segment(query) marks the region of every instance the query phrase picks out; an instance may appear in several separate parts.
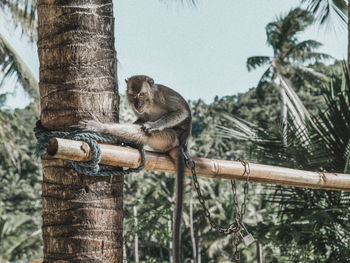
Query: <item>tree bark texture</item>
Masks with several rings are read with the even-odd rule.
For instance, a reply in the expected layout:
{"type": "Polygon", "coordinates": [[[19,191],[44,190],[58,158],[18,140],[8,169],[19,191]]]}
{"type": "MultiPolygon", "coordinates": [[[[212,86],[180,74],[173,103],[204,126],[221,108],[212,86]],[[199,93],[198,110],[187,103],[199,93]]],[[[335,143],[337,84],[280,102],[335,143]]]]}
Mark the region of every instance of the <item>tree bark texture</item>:
{"type": "MultiPolygon", "coordinates": [[[[40,65],[41,120],[44,127],[54,130],[68,130],[71,125],[77,124],[79,120],[91,118],[90,112],[103,122],[118,122],[118,106],[119,102],[116,69],[116,53],[114,47],[114,24],[112,0],[38,0],[38,50],[40,65]]],[[[77,173],[67,160],[42,160],[43,168],[43,184],[42,188],[43,218],[44,262],[122,262],[123,258],[122,226],[123,220],[123,177],[91,177],[77,173]]]]}
{"type": "Polygon", "coordinates": [[[139,242],[138,233],[138,220],[137,215],[138,217],[137,210],[137,206],[134,205],[133,207],[134,221],[135,230],[134,237],[134,254],[134,261],[137,263],[139,262],[139,251],[138,247],[139,242]]]}

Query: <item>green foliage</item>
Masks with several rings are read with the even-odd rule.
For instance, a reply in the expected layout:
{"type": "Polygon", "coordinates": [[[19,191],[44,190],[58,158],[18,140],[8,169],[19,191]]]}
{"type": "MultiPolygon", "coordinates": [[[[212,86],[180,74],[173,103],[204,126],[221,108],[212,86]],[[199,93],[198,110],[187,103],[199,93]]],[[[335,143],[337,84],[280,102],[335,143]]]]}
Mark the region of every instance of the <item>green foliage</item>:
{"type": "Polygon", "coordinates": [[[323,61],[332,58],[331,56],[323,53],[315,52],[322,44],[314,40],[307,40],[299,42],[297,35],[313,23],[313,16],[308,12],[299,8],[295,9],[290,11],[286,16],[282,16],[277,18],[266,26],[267,44],[272,47],[274,55],[272,57],[264,56],[255,56],[247,59],[247,66],[248,70],[252,70],[262,66],[269,66],[258,83],[258,93],[260,88],[263,88],[263,84],[267,84],[271,80],[275,80],[279,74],[289,79],[293,75],[295,75],[296,71],[302,72],[305,75],[313,75],[313,79],[317,77],[322,79],[322,74],[318,74],[300,66],[306,63],[323,61]]]}
{"type": "MultiPolygon", "coordinates": [[[[19,55],[13,48],[9,42],[0,33],[0,68],[1,72],[0,81],[0,89],[6,79],[10,79],[12,75],[19,86],[21,86],[30,97],[35,99],[38,103],[39,91],[38,83],[31,71],[19,55]]],[[[37,4],[36,0],[0,0],[0,9],[5,14],[10,14],[11,20],[15,27],[20,27],[22,31],[22,34],[26,35],[32,43],[36,38],[36,14],[37,4]]],[[[0,94],[3,98],[3,94],[0,94]]],[[[0,105],[1,107],[1,100],[0,105]]]]}
{"type": "Polygon", "coordinates": [[[1,210],[0,212],[0,262],[3,263],[20,259],[24,259],[35,258],[39,256],[38,252],[42,247],[41,235],[41,231],[38,227],[34,219],[27,215],[23,213],[18,213],[18,212],[8,215],[3,214],[1,210]]]}
{"type": "Polygon", "coordinates": [[[4,81],[12,76],[15,76],[16,81],[27,93],[31,98],[38,100],[39,94],[39,88],[38,83],[31,71],[24,62],[17,52],[13,49],[8,41],[0,34],[0,69],[3,74],[0,79],[0,89],[4,82],[4,81]]]}
{"type": "Polygon", "coordinates": [[[348,15],[347,12],[347,1],[343,0],[301,0],[301,2],[306,4],[308,10],[313,13],[317,20],[320,24],[324,24],[327,22],[329,22],[333,14],[334,13],[335,13],[337,17],[342,23],[346,24],[348,15]]]}
{"type": "MultiPolygon", "coordinates": [[[[278,247],[284,256],[293,262],[347,262],[350,256],[349,242],[350,214],[350,194],[345,192],[315,190],[286,187],[268,187],[264,202],[266,207],[265,220],[256,226],[259,239],[266,246],[270,246],[272,251],[278,247]]],[[[299,127],[295,127],[291,122],[288,129],[288,146],[284,148],[280,134],[272,134],[261,129],[252,124],[235,119],[230,118],[233,122],[234,130],[227,128],[222,131],[227,137],[241,135],[239,139],[247,140],[254,144],[252,154],[258,163],[264,163],[287,166],[295,168],[320,171],[337,172],[347,172],[350,135],[350,87],[349,75],[344,66],[344,73],[342,77],[335,76],[329,87],[323,88],[326,104],[326,109],[320,111],[312,117],[307,126],[307,138],[299,127]]]]}
{"type": "Polygon", "coordinates": [[[9,22],[12,22],[15,27],[20,27],[22,33],[28,37],[30,41],[34,41],[36,39],[36,35],[37,23],[36,19],[37,1],[35,0],[0,0],[0,8],[3,10],[4,14],[9,14],[11,18],[9,22]]]}
{"type": "Polygon", "coordinates": [[[310,114],[296,94],[297,86],[300,91],[305,87],[310,87],[315,80],[322,83],[328,80],[328,76],[319,72],[315,71],[314,64],[332,58],[330,55],[314,51],[321,46],[321,43],[313,40],[307,40],[299,42],[297,35],[313,23],[313,16],[308,11],[298,8],[292,10],[286,15],[277,18],[266,26],[267,43],[273,48],[273,57],[259,56],[251,57],[247,59],[247,68],[250,70],[263,66],[268,66],[257,84],[257,95],[260,100],[263,100],[267,91],[274,89],[279,90],[280,108],[280,120],[283,138],[283,143],[287,144],[286,131],[289,119],[298,127],[305,129],[305,120],[310,119],[310,114]]]}
{"type": "Polygon", "coordinates": [[[41,236],[41,182],[39,161],[35,158],[34,151],[36,142],[33,131],[35,120],[38,117],[32,107],[29,107],[23,110],[7,111],[0,111],[0,179],[1,183],[0,188],[0,234],[1,238],[0,247],[0,262],[5,262],[22,259],[39,258],[41,254],[42,243],[41,236]]]}

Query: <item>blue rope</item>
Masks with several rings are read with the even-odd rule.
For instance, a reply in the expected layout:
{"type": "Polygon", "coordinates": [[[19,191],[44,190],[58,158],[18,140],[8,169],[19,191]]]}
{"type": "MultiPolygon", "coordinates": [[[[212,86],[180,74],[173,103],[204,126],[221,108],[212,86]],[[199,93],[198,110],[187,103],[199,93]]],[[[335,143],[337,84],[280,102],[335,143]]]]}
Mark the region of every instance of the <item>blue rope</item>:
{"type": "Polygon", "coordinates": [[[54,137],[83,141],[90,145],[92,152],[92,157],[91,161],[85,162],[70,161],[75,169],[78,173],[93,176],[110,176],[123,175],[142,170],[145,164],[145,152],[143,146],[134,142],[109,134],[104,134],[87,131],[82,131],[78,130],[70,132],[60,131],[51,131],[42,126],[41,121],[38,120],[34,129],[37,140],[36,151],[36,155],[39,157],[45,154],[50,143],[50,139],[54,137]],[[106,142],[108,143],[136,148],[141,152],[141,162],[139,168],[133,168],[123,169],[123,168],[99,164],[101,160],[101,150],[98,142],[106,142]]]}

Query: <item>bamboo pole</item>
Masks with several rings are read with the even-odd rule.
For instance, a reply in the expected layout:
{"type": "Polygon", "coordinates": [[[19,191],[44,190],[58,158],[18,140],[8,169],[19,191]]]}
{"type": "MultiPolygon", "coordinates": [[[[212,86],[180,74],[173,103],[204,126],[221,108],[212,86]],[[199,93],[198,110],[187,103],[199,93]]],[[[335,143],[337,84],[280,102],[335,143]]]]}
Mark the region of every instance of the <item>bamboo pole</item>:
{"type": "MultiPolygon", "coordinates": [[[[250,169],[249,181],[254,182],[318,189],[350,191],[350,174],[314,172],[281,167],[249,163],[250,169]]],[[[246,180],[244,173],[244,168],[241,162],[220,160],[203,158],[194,158],[196,166],[197,175],[211,178],[241,180],[246,180]]],[[[64,159],[78,161],[87,161],[91,160],[91,152],[90,147],[86,142],[57,138],[52,138],[49,146],[47,150],[47,157],[64,159]]],[[[141,156],[138,150],[126,147],[104,144],[101,143],[101,163],[115,166],[130,167],[134,168],[138,167],[141,161],[141,156]]],[[[175,166],[170,158],[167,154],[146,151],[146,163],[144,169],[149,170],[168,172],[172,173],[175,172],[175,166]]],[[[185,174],[191,174],[190,170],[186,169],[185,174]]]]}

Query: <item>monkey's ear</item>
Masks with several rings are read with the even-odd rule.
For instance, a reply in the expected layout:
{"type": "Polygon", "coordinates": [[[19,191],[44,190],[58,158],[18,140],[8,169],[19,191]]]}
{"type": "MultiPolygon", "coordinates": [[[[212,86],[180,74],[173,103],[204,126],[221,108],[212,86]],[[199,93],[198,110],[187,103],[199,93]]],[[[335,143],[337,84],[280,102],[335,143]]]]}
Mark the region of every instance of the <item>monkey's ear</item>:
{"type": "Polygon", "coordinates": [[[148,77],[147,76],[147,81],[150,86],[153,87],[154,85],[154,80],[152,78],[148,77]]]}
{"type": "Polygon", "coordinates": [[[129,79],[125,79],[126,84],[128,84],[129,79]]]}

